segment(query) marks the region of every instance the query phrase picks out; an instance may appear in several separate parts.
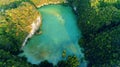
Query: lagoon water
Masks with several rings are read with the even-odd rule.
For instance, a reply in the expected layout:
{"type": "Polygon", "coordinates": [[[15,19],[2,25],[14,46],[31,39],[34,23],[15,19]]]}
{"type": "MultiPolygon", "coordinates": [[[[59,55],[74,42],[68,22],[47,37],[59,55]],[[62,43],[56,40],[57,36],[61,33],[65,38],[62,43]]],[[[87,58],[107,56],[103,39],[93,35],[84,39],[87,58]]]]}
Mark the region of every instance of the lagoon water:
{"type": "MultiPolygon", "coordinates": [[[[83,56],[85,55],[81,52],[81,48],[79,46],[78,41],[81,36],[81,33],[77,26],[77,22],[76,17],[73,12],[71,8],[69,6],[57,5],[48,5],[46,6],[41,7],[37,10],[41,13],[42,17],[42,25],[40,29],[41,32],[42,30],[42,33],[40,34],[36,34],[28,41],[26,45],[23,49],[24,52],[21,55],[26,57],[28,61],[29,62],[33,64],[38,64],[43,61],[47,60],[49,62],[54,64],[55,66],[58,62],[59,61],[65,59],[62,56],[63,51],[67,52],[66,53],[66,58],[69,55],[76,55],[80,60],[85,57],[83,56]]],[[[87,66],[86,65],[86,62],[82,61],[84,62],[80,62],[80,66],[83,67],[87,66]]]]}

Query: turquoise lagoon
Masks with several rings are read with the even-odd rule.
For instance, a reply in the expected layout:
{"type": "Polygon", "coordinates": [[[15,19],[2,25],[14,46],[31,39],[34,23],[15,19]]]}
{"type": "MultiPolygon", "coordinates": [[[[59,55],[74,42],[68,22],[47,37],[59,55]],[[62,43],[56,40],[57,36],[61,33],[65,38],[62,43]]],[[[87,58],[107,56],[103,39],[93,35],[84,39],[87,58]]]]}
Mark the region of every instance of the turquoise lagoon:
{"type": "MultiPolygon", "coordinates": [[[[42,17],[42,25],[39,30],[43,32],[40,34],[36,34],[28,41],[26,45],[23,49],[24,52],[21,55],[26,57],[28,61],[29,62],[33,64],[38,64],[42,62],[43,61],[47,60],[49,62],[54,64],[55,66],[60,60],[64,60],[66,59],[62,57],[63,50],[64,51],[66,52],[66,57],[70,55],[74,55],[78,57],[80,61],[81,61],[82,58],[84,58],[84,54],[81,51],[82,47],[81,49],[78,43],[78,41],[81,37],[81,33],[77,26],[77,20],[71,7],[67,6],[59,5],[49,5],[45,6],[38,8],[38,11],[41,13],[42,17]]],[[[80,63],[80,67],[86,67],[86,63],[87,62],[83,61],[81,62],[80,63]]]]}

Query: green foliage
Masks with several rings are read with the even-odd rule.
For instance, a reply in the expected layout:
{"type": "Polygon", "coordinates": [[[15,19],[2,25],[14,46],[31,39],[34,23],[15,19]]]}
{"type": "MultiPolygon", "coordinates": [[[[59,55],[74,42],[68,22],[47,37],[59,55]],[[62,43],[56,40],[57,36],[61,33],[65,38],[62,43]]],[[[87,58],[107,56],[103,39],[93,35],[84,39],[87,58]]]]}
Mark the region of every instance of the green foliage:
{"type": "Polygon", "coordinates": [[[22,1],[16,1],[14,2],[13,2],[0,6],[0,9],[4,9],[4,11],[1,11],[0,14],[0,67],[35,67],[35,65],[30,64],[26,61],[27,60],[23,58],[19,58],[18,55],[20,53],[20,49],[23,41],[25,37],[26,37],[29,32],[28,30],[31,29],[26,25],[31,25],[32,21],[35,20],[38,15],[39,15],[35,8],[36,7],[34,7],[30,4],[27,2],[23,2],[22,4],[22,1]],[[18,6],[15,6],[16,5],[18,6]]]}
{"type": "Polygon", "coordinates": [[[83,32],[83,35],[87,37],[90,36],[91,36],[102,31],[103,31],[102,28],[105,29],[105,27],[110,26],[112,23],[112,25],[116,25],[120,23],[119,20],[120,22],[119,18],[120,20],[120,10],[119,10],[116,8],[112,6],[106,6],[108,7],[100,8],[99,7],[99,11],[94,10],[96,9],[90,8],[86,8],[88,9],[84,8],[86,9],[83,14],[82,13],[79,19],[79,25],[83,32]]]}
{"type": "MultiPolygon", "coordinates": [[[[15,0],[17,1],[13,0],[11,1],[13,2],[9,2],[9,0],[6,4],[2,5],[0,3],[0,11],[4,11],[9,9],[16,8],[20,5],[21,2],[22,4],[22,0],[15,0]]],[[[5,3],[4,2],[4,0],[2,1],[1,2],[1,3],[5,3]]],[[[8,0],[5,0],[6,2],[8,0]]]]}
{"type": "Polygon", "coordinates": [[[102,66],[107,67],[120,65],[119,62],[120,64],[120,57],[119,59],[120,53],[120,45],[119,47],[120,41],[120,25],[118,26],[113,28],[108,31],[103,32],[98,34],[93,38],[91,38],[90,42],[85,44],[85,45],[82,46],[85,48],[85,51],[86,49],[85,54],[86,58],[89,60],[91,65],[97,67],[95,66],[104,67],[102,66]]]}
{"type": "Polygon", "coordinates": [[[40,67],[54,67],[52,63],[49,63],[48,61],[44,61],[42,62],[37,66],[40,67]]]}
{"type": "MultiPolygon", "coordinates": [[[[83,37],[84,38],[80,39],[80,44],[83,44],[81,45],[84,49],[84,51],[86,59],[89,61],[89,65],[87,66],[92,67],[113,67],[120,66],[120,57],[119,59],[120,53],[120,12],[119,8],[117,8],[114,4],[117,4],[115,3],[113,4],[113,3],[105,5],[107,3],[103,2],[100,2],[100,6],[96,8],[90,7],[92,6],[87,6],[84,8],[80,8],[84,11],[78,10],[79,20],[79,26],[82,31],[83,37]]],[[[82,7],[80,4],[80,7],[77,8],[81,9],[79,8],[82,7]]]]}
{"type": "Polygon", "coordinates": [[[66,60],[63,60],[59,62],[58,63],[57,67],[79,67],[80,63],[79,59],[75,56],[68,56],[66,60]]]}
{"type": "MultiPolygon", "coordinates": [[[[1,44],[0,48],[5,49],[3,50],[9,51],[13,54],[18,54],[19,52],[19,50],[26,36],[27,36],[31,29],[31,25],[34,20],[36,20],[37,16],[39,16],[39,14],[33,5],[32,5],[27,2],[23,2],[19,4],[20,5],[15,8],[9,9],[8,9],[3,12],[0,13],[0,46],[1,44]]],[[[14,4],[17,2],[13,3],[15,2],[12,3],[14,4]]]]}
{"type": "Polygon", "coordinates": [[[26,62],[24,58],[20,58],[17,56],[10,54],[10,52],[5,51],[1,49],[0,50],[0,67],[32,67],[34,66],[26,62]]]}
{"type": "MultiPolygon", "coordinates": [[[[72,7],[76,7],[77,11],[76,12],[78,16],[79,26],[82,31],[83,37],[84,38],[80,40],[81,46],[85,49],[84,51],[86,59],[89,61],[89,67],[109,67],[114,66],[112,67],[119,66],[120,66],[120,24],[120,2],[119,0],[115,3],[99,2],[99,5],[97,5],[98,3],[93,4],[98,6],[95,8],[92,7],[91,4],[90,0],[68,0],[69,4],[71,4],[72,7]]],[[[28,5],[22,3],[23,1],[26,2],[32,2],[29,0],[22,0],[10,3],[9,3],[5,5],[1,5],[0,7],[0,11],[3,11],[1,12],[0,13],[0,67],[42,67],[46,67],[50,66],[53,67],[53,65],[52,64],[47,62],[48,61],[43,62],[39,65],[34,65],[27,63],[26,59],[22,58],[20,58],[16,55],[20,52],[19,50],[22,40],[24,40],[20,38],[26,36],[27,33],[28,35],[28,31],[24,32],[20,29],[24,27],[22,24],[22,23],[30,21],[34,20],[35,16],[31,16],[34,14],[32,12],[35,8],[32,9],[32,10],[28,8],[28,10],[29,12],[27,13],[23,11],[18,10],[22,7],[22,9],[23,9],[30,6],[30,4],[26,4],[28,5]],[[32,19],[25,19],[23,20],[21,19],[26,17],[29,18],[34,18],[32,19]],[[16,24],[20,24],[17,28],[16,24]],[[20,34],[18,36],[18,33],[22,33],[20,34]],[[1,13],[4,12],[6,13],[1,13]],[[22,16],[19,15],[24,15],[22,16]],[[18,16],[20,17],[19,19],[18,16]],[[19,9],[17,9],[18,7],[19,9]],[[30,16],[28,15],[32,15],[30,16]],[[20,21],[21,23],[19,23],[20,21]],[[17,12],[19,13],[16,13],[17,12]],[[29,13],[30,12],[30,14],[29,13]]],[[[67,60],[60,61],[56,67],[78,67],[79,63],[78,58],[77,58],[74,56],[69,56],[67,59],[67,60]]],[[[37,11],[36,14],[38,15],[37,11]]],[[[64,53],[63,56],[65,55],[64,53]]]]}
{"type": "MultiPolygon", "coordinates": [[[[8,25],[9,24],[7,20],[6,19],[5,15],[2,13],[0,15],[0,49],[5,49],[3,50],[9,51],[15,54],[17,50],[18,51],[20,49],[17,49],[21,46],[15,45],[16,43],[13,37],[11,37],[13,36],[8,33],[8,29],[9,29],[12,27],[9,28],[8,25]]],[[[13,34],[13,33],[12,32],[12,34],[13,34]]]]}

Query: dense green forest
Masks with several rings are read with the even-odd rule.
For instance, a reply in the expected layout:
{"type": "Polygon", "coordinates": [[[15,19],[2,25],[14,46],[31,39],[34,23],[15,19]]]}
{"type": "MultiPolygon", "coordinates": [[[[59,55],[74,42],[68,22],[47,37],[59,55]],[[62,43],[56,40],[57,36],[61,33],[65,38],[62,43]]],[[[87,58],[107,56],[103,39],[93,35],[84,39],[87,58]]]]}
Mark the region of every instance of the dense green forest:
{"type": "Polygon", "coordinates": [[[86,0],[80,0],[79,2],[82,5],[80,5],[76,3],[78,3],[78,2],[73,3],[73,6],[77,4],[77,5],[77,10],[76,10],[78,14],[78,21],[79,26],[82,31],[83,37],[84,38],[80,39],[80,43],[84,43],[81,45],[84,49],[84,51],[86,59],[89,61],[88,66],[89,67],[115,67],[120,66],[120,34],[120,4],[119,0],[115,0],[109,1],[111,0],[102,1],[96,0],[96,2],[91,0],[92,1],[86,0]]]}
{"type": "MultiPolygon", "coordinates": [[[[88,62],[88,67],[119,67],[120,65],[120,23],[120,1],[118,0],[94,0],[96,1],[90,0],[68,0],[68,4],[74,9],[75,8],[74,12],[76,13],[78,21],[78,25],[80,29],[82,32],[83,37],[79,40],[80,45],[81,43],[80,47],[84,48],[83,53],[85,53],[85,58],[88,62]]],[[[21,37],[23,38],[27,35],[28,31],[29,30],[24,29],[24,33],[23,30],[21,28],[23,27],[19,22],[25,23],[24,22],[28,21],[28,19],[26,17],[22,22],[22,17],[18,19],[19,18],[13,18],[12,14],[10,14],[8,13],[10,10],[14,10],[19,11],[17,12],[21,14],[13,14],[14,15],[19,16],[24,14],[23,18],[27,16],[31,16],[29,17],[34,19],[29,20],[30,21],[34,20],[37,17],[32,14],[35,13],[34,15],[38,15],[38,13],[36,10],[36,8],[32,2],[33,1],[27,0],[18,0],[20,1],[11,2],[4,5],[3,6],[0,2],[0,67],[53,67],[53,65],[52,64],[47,62],[47,61],[40,63],[42,64],[37,65],[33,65],[27,62],[26,59],[27,58],[22,58],[18,57],[18,55],[21,51],[20,50],[21,44],[20,44],[23,39],[19,38],[21,37]],[[29,6],[32,7],[33,11],[28,12],[28,14],[26,15],[19,10],[22,6],[22,10],[23,9],[28,6],[29,8],[29,6]],[[17,34],[17,32],[22,32],[21,34],[17,34]],[[19,26],[14,26],[17,24],[19,24],[19,26]],[[8,29],[12,28],[11,29],[11,30],[8,29]],[[25,2],[27,3],[22,3],[25,2]]],[[[76,67],[78,66],[78,62],[77,58],[73,56],[72,58],[71,56],[65,61],[60,61],[56,67],[76,67]]],[[[30,9],[27,10],[31,10],[31,7],[30,9]]]]}

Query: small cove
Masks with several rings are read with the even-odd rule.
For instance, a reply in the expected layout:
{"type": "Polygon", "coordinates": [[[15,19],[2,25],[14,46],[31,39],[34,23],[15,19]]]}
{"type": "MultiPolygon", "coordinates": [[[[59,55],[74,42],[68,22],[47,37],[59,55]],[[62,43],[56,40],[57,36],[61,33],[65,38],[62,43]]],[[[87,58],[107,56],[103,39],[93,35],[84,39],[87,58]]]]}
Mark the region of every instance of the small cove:
{"type": "MultiPolygon", "coordinates": [[[[66,57],[70,55],[74,55],[78,57],[81,61],[82,58],[84,58],[84,54],[81,51],[82,47],[81,49],[78,43],[78,41],[82,35],[81,36],[81,32],[78,28],[77,25],[77,21],[76,17],[73,12],[71,7],[67,6],[59,5],[48,5],[46,6],[45,6],[38,8],[38,11],[41,13],[42,17],[42,25],[40,29],[41,33],[42,32],[41,34],[37,34],[32,37],[27,43],[25,47],[23,49],[24,52],[21,55],[25,56],[27,58],[28,62],[32,63],[33,64],[39,64],[41,62],[46,60],[55,65],[61,60],[65,59],[63,58],[62,57],[62,53],[65,49],[66,53],[66,57]]],[[[80,67],[84,67],[86,66],[86,62],[84,61],[82,62],[80,62],[80,67]]]]}

